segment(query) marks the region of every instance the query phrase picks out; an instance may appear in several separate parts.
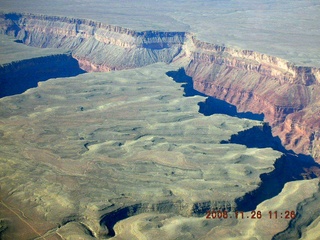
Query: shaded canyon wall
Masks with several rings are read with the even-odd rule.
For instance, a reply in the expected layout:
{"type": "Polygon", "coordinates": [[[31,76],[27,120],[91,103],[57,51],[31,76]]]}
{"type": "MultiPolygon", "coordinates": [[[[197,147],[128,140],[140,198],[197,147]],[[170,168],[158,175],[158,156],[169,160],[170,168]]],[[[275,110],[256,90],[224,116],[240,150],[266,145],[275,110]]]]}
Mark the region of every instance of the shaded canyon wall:
{"type": "Polygon", "coordinates": [[[14,36],[27,45],[44,48],[59,48],[71,50],[74,56],[79,62],[81,67],[87,71],[108,71],[134,68],[144,66],[158,62],[171,62],[180,52],[185,37],[185,33],[172,33],[148,31],[142,32],[138,32],[125,28],[105,24],[83,19],[75,19],[64,17],[56,17],[27,14],[19,14],[13,13],[0,15],[0,33],[14,36]]]}
{"type": "Polygon", "coordinates": [[[206,94],[228,102],[237,106],[239,111],[250,111],[256,113],[263,113],[265,117],[265,121],[269,122],[273,129],[273,134],[279,136],[286,148],[291,149],[298,153],[312,154],[319,161],[319,145],[320,111],[319,113],[320,71],[318,68],[305,67],[298,67],[282,59],[246,50],[237,50],[201,42],[193,38],[194,49],[190,56],[191,60],[186,69],[188,75],[193,76],[194,86],[195,89],[206,94]]]}
{"type": "Polygon", "coordinates": [[[51,78],[66,77],[74,76],[86,72],[80,69],[77,60],[72,57],[71,54],[65,53],[67,54],[58,54],[17,61],[6,64],[0,64],[0,97],[10,96],[16,94],[20,94],[32,87],[36,87],[39,81],[43,81],[47,80],[51,78]]]}
{"type": "Polygon", "coordinates": [[[199,41],[193,34],[181,32],[136,31],[89,20],[28,14],[11,13],[7,14],[1,13],[0,18],[0,32],[15,37],[30,46],[68,49],[79,62],[81,68],[87,71],[106,71],[126,69],[139,67],[158,62],[170,63],[182,58],[189,62],[185,67],[187,74],[193,78],[195,89],[206,94],[236,105],[239,111],[250,111],[256,113],[263,113],[267,122],[272,126],[273,134],[279,136],[286,148],[291,149],[298,153],[311,154],[316,160],[320,160],[320,72],[319,68],[305,67],[296,66],[282,59],[252,51],[235,49],[199,41]]]}

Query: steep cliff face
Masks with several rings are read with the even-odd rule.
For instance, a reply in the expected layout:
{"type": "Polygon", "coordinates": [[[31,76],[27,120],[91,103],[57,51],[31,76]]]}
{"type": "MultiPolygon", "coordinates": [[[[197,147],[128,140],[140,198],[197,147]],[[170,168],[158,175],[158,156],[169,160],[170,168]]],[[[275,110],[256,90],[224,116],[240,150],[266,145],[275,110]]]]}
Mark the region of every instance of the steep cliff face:
{"type": "Polygon", "coordinates": [[[299,153],[304,153],[311,154],[317,159],[319,158],[318,135],[318,130],[320,129],[319,108],[319,99],[317,96],[320,90],[320,70],[316,68],[302,67],[298,67],[276,57],[269,56],[251,51],[241,50],[237,50],[201,42],[193,38],[194,46],[193,52],[190,55],[191,60],[186,69],[188,75],[193,76],[194,86],[195,89],[206,94],[226,101],[237,106],[239,111],[250,111],[256,113],[264,113],[266,121],[272,125],[274,134],[280,136],[284,144],[288,149],[292,149],[299,153]]]}
{"type": "Polygon", "coordinates": [[[319,134],[320,124],[319,115],[320,69],[318,68],[296,66],[283,59],[247,50],[240,50],[198,41],[191,33],[177,32],[164,32],[150,31],[138,32],[125,28],[105,24],[89,20],[26,14],[0,14],[0,32],[6,34],[14,36],[27,45],[39,47],[61,48],[71,50],[73,55],[79,62],[81,68],[87,71],[109,71],[139,67],[158,62],[165,62],[169,63],[183,57],[189,61],[186,71],[193,79],[195,89],[206,94],[228,102],[237,106],[239,111],[250,111],[256,113],[264,113],[266,121],[270,123],[273,128],[273,133],[281,138],[285,146],[299,153],[312,154],[316,159],[320,159],[319,134]]]}
{"type": "Polygon", "coordinates": [[[171,62],[180,52],[185,36],[183,32],[172,33],[148,31],[142,32],[136,32],[132,30],[120,27],[108,25],[98,22],[81,19],[75,19],[63,17],[55,17],[27,14],[13,14],[2,14],[0,25],[0,32],[15,36],[24,43],[31,46],[40,47],[61,48],[71,50],[75,58],[79,60],[80,65],[84,70],[91,71],[106,71],[123,69],[139,67],[158,62],[171,62]]]}

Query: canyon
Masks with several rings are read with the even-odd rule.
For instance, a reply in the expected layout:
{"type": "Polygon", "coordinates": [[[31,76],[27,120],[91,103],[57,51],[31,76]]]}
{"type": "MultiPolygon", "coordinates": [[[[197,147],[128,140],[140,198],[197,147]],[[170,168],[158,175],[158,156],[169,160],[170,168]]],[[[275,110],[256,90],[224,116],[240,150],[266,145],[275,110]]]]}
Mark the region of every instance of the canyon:
{"type": "Polygon", "coordinates": [[[185,32],[136,31],[121,27],[113,26],[90,20],[27,14],[12,13],[8,14],[2,13],[1,18],[0,29],[1,33],[13,36],[23,43],[32,46],[44,48],[59,48],[71,51],[73,57],[79,61],[80,67],[86,71],[109,71],[136,68],[159,62],[175,62],[182,65],[193,79],[195,89],[206,94],[228,102],[236,106],[239,112],[263,113],[266,121],[272,126],[273,134],[280,137],[285,147],[293,150],[297,153],[310,154],[318,161],[320,160],[320,117],[320,101],[319,97],[320,87],[320,69],[315,67],[297,66],[283,59],[248,50],[240,50],[199,41],[193,34],[185,32]]]}
{"type": "Polygon", "coordinates": [[[36,87],[39,81],[43,81],[55,77],[68,77],[77,75],[86,72],[79,68],[77,61],[69,54],[62,54],[60,55],[54,55],[24,60],[14,62],[0,66],[0,73],[1,77],[0,84],[1,91],[0,93],[0,97],[3,97],[22,93],[28,89],[34,87],[36,87]],[[21,82],[21,76],[25,79],[21,82]]]}
{"type": "MultiPolygon", "coordinates": [[[[320,161],[319,116],[320,69],[316,67],[297,66],[283,59],[248,50],[241,50],[198,40],[195,34],[187,32],[139,31],[85,19],[21,13],[0,13],[0,33],[14,37],[17,44],[46,49],[59,49],[63,52],[25,60],[21,59],[0,64],[0,75],[17,80],[31,68],[34,75],[41,75],[40,69],[53,79],[43,82],[21,94],[1,99],[0,106],[1,166],[1,203],[6,209],[0,211],[4,215],[23,209],[21,218],[32,227],[26,235],[19,235],[19,226],[4,232],[4,236],[51,238],[100,238],[129,239],[154,238],[210,239],[217,234],[220,239],[245,238],[255,236],[260,239],[309,236],[315,232],[319,221],[319,186],[318,179],[306,180],[320,176],[319,167],[310,156],[320,161]],[[269,232],[262,229],[276,222],[266,219],[247,222],[236,219],[209,221],[203,217],[208,209],[239,210],[247,213],[258,208],[265,214],[271,210],[297,210],[299,215],[294,222],[284,219],[269,232]],[[206,96],[214,97],[235,105],[238,112],[251,112],[264,117],[265,123],[244,118],[239,119],[218,114],[206,117],[201,114],[210,100],[206,96]],[[192,79],[192,88],[197,94],[188,94],[179,81],[182,77],[192,79]],[[279,147],[280,140],[286,149],[279,147]]],[[[1,218],[0,231],[6,229],[11,222],[1,218]]]]}
{"type": "MultiPolygon", "coordinates": [[[[146,67],[106,73],[88,73],[66,78],[57,78],[42,82],[22,94],[1,98],[0,103],[0,117],[1,149],[0,163],[1,191],[0,214],[5,230],[1,236],[4,239],[27,239],[40,237],[48,239],[75,238],[94,239],[116,238],[123,235],[117,224],[132,217],[147,213],[153,215],[152,226],[144,230],[159,230],[156,223],[159,215],[170,222],[177,216],[185,219],[191,227],[186,239],[192,239],[191,233],[195,231],[194,227],[198,226],[200,235],[205,235],[210,228],[221,227],[216,221],[204,219],[207,209],[222,209],[233,212],[242,205],[248,206],[247,198],[256,199],[249,209],[280,192],[287,181],[309,179],[314,176],[297,167],[301,164],[310,170],[311,166],[300,161],[291,161],[288,156],[269,147],[246,146],[231,137],[243,131],[245,136],[255,126],[258,133],[263,127],[263,122],[217,114],[206,116],[198,113],[198,103],[205,100],[203,96],[183,97],[184,92],[180,84],[175,82],[166,73],[175,72],[175,66],[158,63],[146,67]],[[270,179],[280,185],[271,187],[277,192],[267,190],[264,186],[270,179]],[[256,189],[267,193],[267,195],[255,194],[256,189]],[[192,228],[193,222],[198,223],[192,228]]],[[[288,204],[284,201],[283,206],[292,209],[318,191],[317,179],[312,179],[306,193],[288,204]]],[[[287,220],[277,232],[285,229],[289,221],[287,220]]],[[[240,221],[231,221],[231,225],[239,225],[240,221]]]]}

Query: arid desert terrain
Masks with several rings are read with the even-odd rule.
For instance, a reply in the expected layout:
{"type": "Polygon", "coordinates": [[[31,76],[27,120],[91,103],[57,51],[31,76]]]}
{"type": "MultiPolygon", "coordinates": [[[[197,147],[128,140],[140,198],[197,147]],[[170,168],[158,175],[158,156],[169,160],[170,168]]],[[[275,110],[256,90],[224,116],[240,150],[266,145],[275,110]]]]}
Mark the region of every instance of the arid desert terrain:
{"type": "Polygon", "coordinates": [[[248,1],[112,1],[45,1],[39,0],[30,2],[0,0],[0,235],[1,239],[259,239],[319,239],[320,209],[319,175],[320,147],[320,26],[319,5],[313,1],[259,1],[255,3],[248,1]]]}

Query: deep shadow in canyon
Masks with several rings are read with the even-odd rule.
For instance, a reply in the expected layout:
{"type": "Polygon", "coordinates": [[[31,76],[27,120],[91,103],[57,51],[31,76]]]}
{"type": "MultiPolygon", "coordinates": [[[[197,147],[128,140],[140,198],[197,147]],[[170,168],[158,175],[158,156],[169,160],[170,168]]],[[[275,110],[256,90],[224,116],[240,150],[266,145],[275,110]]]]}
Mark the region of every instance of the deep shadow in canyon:
{"type": "MultiPolygon", "coordinates": [[[[286,150],[282,145],[280,139],[272,136],[270,125],[264,124],[232,135],[230,139],[220,142],[223,144],[233,143],[245,145],[249,148],[265,148],[269,147],[283,153],[282,157],[276,160],[274,165],[275,169],[271,172],[260,176],[262,183],[257,189],[236,200],[237,208],[238,211],[250,211],[255,209],[258,204],[279,194],[283,188],[286,182],[308,178],[313,178],[317,175],[305,172],[313,167],[319,168],[319,164],[315,163],[312,157],[286,150]]],[[[44,57],[16,62],[0,68],[0,97],[8,96],[21,93],[32,87],[36,87],[38,82],[47,80],[51,78],[75,76],[79,74],[85,73],[79,66],[78,62],[70,55],[60,55],[44,57]]],[[[193,88],[192,78],[186,75],[185,70],[182,68],[177,71],[171,71],[167,72],[168,76],[173,78],[176,83],[182,83],[185,97],[198,96],[208,97],[204,102],[199,102],[199,112],[205,116],[210,116],[214,114],[223,114],[240,118],[245,118],[262,121],[264,117],[263,114],[243,113],[238,113],[236,107],[223,101],[207,96],[193,88]]],[[[107,227],[109,232],[107,236],[114,236],[115,234],[113,227],[119,221],[129,217],[143,212],[141,204],[138,204],[113,211],[107,215],[102,217],[100,224],[107,227]]],[[[205,214],[206,209],[198,210],[197,215],[205,214]]],[[[171,203],[164,203],[167,207],[172,213],[171,203]]],[[[156,210],[160,212],[167,212],[158,209],[156,210]]]]}
{"type": "MultiPolygon", "coordinates": [[[[223,144],[235,143],[244,145],[250,148],[263,148],[270,147],[283,153],[282,157],[278,158],[274,164],[275,168],[271,173],[260,175],[262,182],[259,188],[251,192],[246,194],[241,198],[236,200],[238,211],[249,211],[255,209],[257,205],[265,200],[273,197],[280,193],[283,187],[286,182],[300,179],[317,177],[315,174],[307,170],[313,167],[319,169],[319,165],[309,156],[301,154],[296,154],[292,151],[288,151],[282,146],[279,138],[272,136],[270,127],[266,124],[262,126],[257,126],[234,135],[230,139],[220,142],[223,144]]],[[[8,96],[21,93],[30,88],[36,87],[38,82],[47,80],[51,78],[75,76],[84,72],[75,60],[70,59],[70,65],[67,64],[69,60],[57,60],[47,61],[49,57],[39,58],[39,62],[35,64],[28,62],[34,60],[26,60],[6,66],[6,71],[0,67],[0,97],[8,96]],[[17,66],[14,64],[21,64],[21,62],[26,65],[17,66]]],[[[262,121],[264,118],[263,114],[254,114],[249,112],[243,113],[238,113],[236,107],[218,99],[204,95],[193,88],[192,78],[187,76],[183,68],[176,71],[171,71],[166,74],[171,77],[178,83],[182,83],[185,97],[198,96],[206,97],[206,101],[198,103],[199,108],[199,112],[205,116],[210,116],[214,114],[223,114],[240,118],[245,118],[262,121]]],[[[113,228],[115,223],[130,216],[141,213],[141,206],[138,204],[112,212],[108,216],[104,216],[100,223],[109,229],[109,236],[114,236],[114,232],[113,228]]],[[[151,49],[157,48],[161,49],[170,46],[164,43],[164,45],[151,44],[142,46],[151,49]]],[[[13,24],[12,29],[8,28],[8,32],[15,32],[14,36],[22,29],[13,24]]],[[[17,14],[8,15],[5,16],[10,19],[17,21],[22,17],[17,14]]],[[[16,42],[23,42],[21,39],[16,42]]]]}
{"type": "Polygon", "coordinates": [[[149,203],[139,203],[117,209],[101,217],[100,224],[102,226],[106,226],[107,230],[108,228],[108,234],[104,233],[102,237],[106,237],[109,238],[115,236],[114,225],[118,222],[129,217],[143,213],[147,212],[170,213],[174,213],[179,214],[179,210],[182,208],[183,202],[181,201],[174,201],[167,200],[160,202],[151,204],[149,203]]]}
{"type": "Polygon", "coordinates": [[[319,169],[320,165],[314,161],[314,160],[311,156],[302,154],[296,154],[291,150],[286,150],[282,145],[279,137],[273,137],[272,134],[271,127],[266,123],[261,126],[256,126],[250,129],[242,131],[236,134],[232,135],[230,139],[226,141],[222,141],[221,144],[225,144],[232,143],[245,145],[249,148],[271,148],[284,154],[278,159],[277,159],[274,165],[275,168],[272,172],[263,174],[260,177],[262,182],[258,189],[244,195],[243,197],[236,200],[237,208],[240,211],[251,211],[256,209],[257,205],[268,199],[269,199],[279,194],[287,182],[291,181],[316,178],[317,177],[313,171],[315,169],[319,169]]]}
{"type": "MultiPolygon", "coordinates": [[[[221,144],[225,144],[232,143],[244,145],[249,148],[271,148],[284,154],[278,159],[277,159],[274,165],[275,168],[272,172],[263,174],[260,177],[262,182],[258,189],[246,194],[242,198],[236,199],[237,209],[239,211],[250,211],[255,210],[258,204],[279,194],[283,188],[286,182],[297,180],[308,179],[318,177],[309,169],[319,169],[320,165],[314,161],[314,160],[311,156],[302,154],[296,154],[291,150],[286,150],[282,144],[279,137],[273,137],[271,128],[266,122],[261,126],[256,126],[250,129],[238,133],[231,136],[229,140],[222,141],[221,144]]],[[[250,112],[242,113],[237,112],[236,106],[230,104],[224,101],[211,97],[209,97],[200,92],[196,91],[193,87],[193,81],[191,77],[187,76],[184,69],[180,68],[179,70],[166,72],[168,76],[173,78],[174,81],[178,83],[184,83],[181,85],[184,89],[184,96],[186,97],[200,95],[208,98],[203,102],[199,102],[199,113],[201,113],[205,116],[209,116],[215,114],[223,114],[235,117],[263,121],[264,115],[262,114],[255,114],[250,112]]]]}
{"type": "MultiPolygon", "coordinates": [[[[287,182],[297,180],[308,179],[318,177],[308,170],[314,167],[319,168],[319,164],[317,164],[311,156],[300,154],[296,154],[292,151],[288,151],[282,146],[281,141],[278,137],[273,137],[271,127],[266,123],[260,126],[256,126],[250,129],[235,134],[228,140],[221,141],[221,144],[226,144],[233,143],[245,145],[249,148],[270,148],[284,153],[280,158],[276,160],[274,165],[275,169],[271,172],[260,175],[261,181],[261,185],[255,190],[246,194],[240,198],[235,200],[237,208],[233,210],[242,211],[250,211],[255,210],[258,204],[279,194],[287,182]]],[[[219,113],[235,117],[252,119],[262,121],[264,116],[263,114],[243,113],[238,113],[236,107],[221,100],[216,99],[212,97],[208,97],[200,92],[196,91],[193,87],[192,78],[187,76],[183,68],[176,71],[170,71],[165,74],[173,78],[175,82],[182,83],[185,97],[198,96],[207,97],[207,101],[198,103],[199,107],[199,113],[208,116],[219,113]]],[[[150,209],[144,211],[142,204],[137,204],[115,210],[102,217],[100,224],[108,229],[107,237],[111,237],[115,236],[114,225],[118,222],[131,216],[139,214],[146,211],[150,211],[150,209]]],[[[212,208],[212,205],[207,208],[194,208],[194,216],[203,216],[208,209],[212,208]]],[[[175,212],[174,208],[169,207],[170,211],[156,211],[161,213],[170,212],[175,212]]]]}
{"type": "Polygon", "coordinates": [[[254,120],[263,121],[265,115],[261,114],[256,114],[249,112],[237,112],[237,108],[233,105],[226,102],[213,97],[208,96],[198,91],[193,88],[193,82],[192,78],[188,76],[183,68],[178,69],[180,70],[174,71],[170,71],[166,73],[169,77],[173,78],[174,81],[178,83],[182,83],[181,87],[185,88],[184,89],[184,95],[182,95],[186,97],[197,96],[201,96],[206,97],[206,101],[198,103],[199,108],[199,112],[205,116],[210,116],[214,114],[224,114],[230,116],[241,118],[245,118],[254,120]]]}
{"type": "Polygon", "coordinates": [[[47,80],[53,78],[66,77],[70,77],[85,73],[85,71],[80,68],[77,60],[72,57],[71,54],[60,54],[58,55],[54,55],[18,61],[7,64],[0,66],[0,98],[17,94],[20,94],[33,87],[37,87],[38,82],[47,80]]]}

